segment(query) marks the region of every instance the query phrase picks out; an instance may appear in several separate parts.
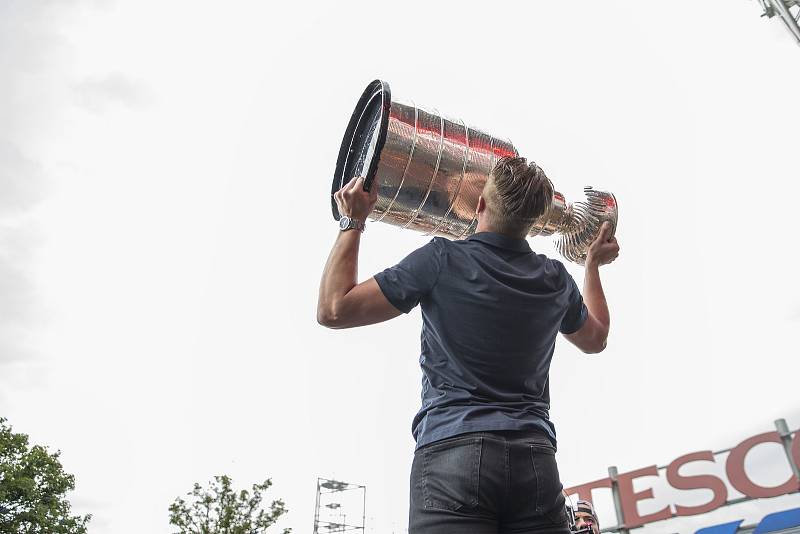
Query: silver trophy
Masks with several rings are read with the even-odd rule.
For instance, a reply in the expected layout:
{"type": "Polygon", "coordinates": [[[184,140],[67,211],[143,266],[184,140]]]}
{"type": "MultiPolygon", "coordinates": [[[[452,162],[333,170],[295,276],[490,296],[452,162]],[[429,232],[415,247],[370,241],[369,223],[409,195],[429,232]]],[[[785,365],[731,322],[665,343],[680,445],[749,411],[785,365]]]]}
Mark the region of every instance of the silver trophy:
{"type": "MultiPolygon", "coordinates": [[[[447,118],[437,112],[392,100],[389,85],[379,79],[368,85],[357,104],[346,130],[338,156],[331,194],[337,191],[354,176],[365,176],[365,190],[378,186],[378,199],[370,219],[433,235],[462,239],[474,234],[477,224],[477,202],[491,169],[501,157],[519,155],[513,144],[466,125],[463,121],[447,118]]],[[[589,246],[597,235],[602,222],[609,221],[616,230],[618,212],[616,199],[611,193],[595,190],[588,186],[584,190],[587,198],[585,202],[567,203],[563,195],[556,191],[548,208],[533,224],[530,236],[559,234],[557,249],[567,260],[583,265],[589,246]]],[[[339,219],[338,207],[332,197],[331,202],[334,219],[339,219]]]]}

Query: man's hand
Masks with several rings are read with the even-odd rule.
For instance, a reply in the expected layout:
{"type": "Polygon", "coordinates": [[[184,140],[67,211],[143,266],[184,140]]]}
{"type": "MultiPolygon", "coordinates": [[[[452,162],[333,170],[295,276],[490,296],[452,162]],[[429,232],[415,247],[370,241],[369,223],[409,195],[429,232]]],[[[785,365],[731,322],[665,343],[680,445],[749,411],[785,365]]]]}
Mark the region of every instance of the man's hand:
{"type": "Polygon", "coordinates": [[[339,214],[364,222],[372,211],[377,201],[378,195],[378,185],[374,181],[370,192],[364,190],[364,177],[354,177],[351,181],[346,184],[338,191],[333,195],[338,207],[339,214]]]}
{"type": "Polygon", "coordinates": [[[612,228],[610,223],[606,221],[602,225],[598,236],[588,249],[585,264],[588,267],[601,266],[612,262],[618,257],[620,248],[618,243],[615,237],[610,237],[612,228]]]}

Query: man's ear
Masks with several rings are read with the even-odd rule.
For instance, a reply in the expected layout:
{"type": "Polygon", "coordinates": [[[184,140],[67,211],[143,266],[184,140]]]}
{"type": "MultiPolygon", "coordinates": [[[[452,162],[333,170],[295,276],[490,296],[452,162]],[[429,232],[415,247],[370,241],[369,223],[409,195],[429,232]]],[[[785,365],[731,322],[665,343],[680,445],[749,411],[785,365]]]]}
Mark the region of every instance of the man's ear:
{"type": "Polygon", "coordinates": [[[480,196],[479,196],[477,208],[476,213],[479,214],[485,211],[486,207],[486,203],[485,200],[482,195],[480,196]]]}

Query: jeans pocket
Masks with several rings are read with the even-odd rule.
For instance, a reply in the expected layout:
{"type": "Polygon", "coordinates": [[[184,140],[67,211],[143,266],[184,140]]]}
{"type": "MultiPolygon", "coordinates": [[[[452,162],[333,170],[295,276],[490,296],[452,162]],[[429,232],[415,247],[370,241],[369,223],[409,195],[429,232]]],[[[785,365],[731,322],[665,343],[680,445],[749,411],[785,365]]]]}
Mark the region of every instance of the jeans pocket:
{"type": "Polygon", "coordinates": [[[453,511],[476,507],[478,503],[479,479],[482,444],[482,438],[473,436],[447,440],[446,442],[433,444],[423,449],[423,485],[424,507],[428,509],[437,509],[453,511]]]}
{"type": "Polygon", "coordinates": [[[541,514],[547,511],[552,511],[555,507],[563,498],[561,494],[563,488],[561,484],[555,457],[555,450],[552,446],[535,444],[530,446],[530,451],[534,474],[536,479],[536,513],[541,514]]]}

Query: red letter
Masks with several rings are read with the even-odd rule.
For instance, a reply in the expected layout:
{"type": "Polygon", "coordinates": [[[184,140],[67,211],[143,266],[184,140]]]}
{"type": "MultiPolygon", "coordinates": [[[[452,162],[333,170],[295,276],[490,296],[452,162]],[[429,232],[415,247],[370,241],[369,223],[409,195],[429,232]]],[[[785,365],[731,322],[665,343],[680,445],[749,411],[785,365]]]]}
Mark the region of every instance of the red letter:
{"type": "Polygon", "coordinates": [[[792,445],[792,456],[794,463],[794,465],[800,468],[800,432],[797,432],[793,440],[792,445]]]}
{"type": "Polygon", "coordinates": [[[577,493],[580,500],[586,500],[592,503],[592,490],[600,488],[611,488],[611,482],[610,478],[604,478],[596,481],[573,487],[566,489],[565,494],[569,495],[577,493]]]}
{"type": "Polygon", "coordinates": [[[783,445],[778,433],[774,431],[757,435],[745,440],[734,448],[728,457],[726,464],[726,471],[728,479],[733,487],[745,495],[752,498],[763,498],[781,495],[793,492],[798,489],[798,483],[793,474],[786,483],[779,486],[768,488],[757,485],[749,479],[744,469],[744,463],[747,453],[758,444],[772,442],[783,445]]]}
{"type": "Polygon", "coordinates": [[[706,461],[715,462],[712,451],[700,451],[693,453],[687,454],[676,459],[669,465],[666,471],[667,480],[672,487],[682,490],[699,489],[710,489],[714,495],[711,501],[703,505],[688,507],[675,505],[676,516],[688,516],[706,513],[723,505],[727,502],[727,489],[723,481],[712,475],[682,476],[679,472],[681,466],[694,461],[706,461]]]}
{"type": "Polygon", "coordinates": [[[644,516],[640,516],[638,512],[636,503],[641,500],[653,498],[653,492],[650,488],[640,492],[634,492],[633,487],[633,480],[645,476],[658,476],[657,466],[654,465],[638,470],[618,475],[618,482],[625,527],[630,529],[639,527],[647,523],[670,518],[672,514],[669,506],[655,513],[644,516]]]}

